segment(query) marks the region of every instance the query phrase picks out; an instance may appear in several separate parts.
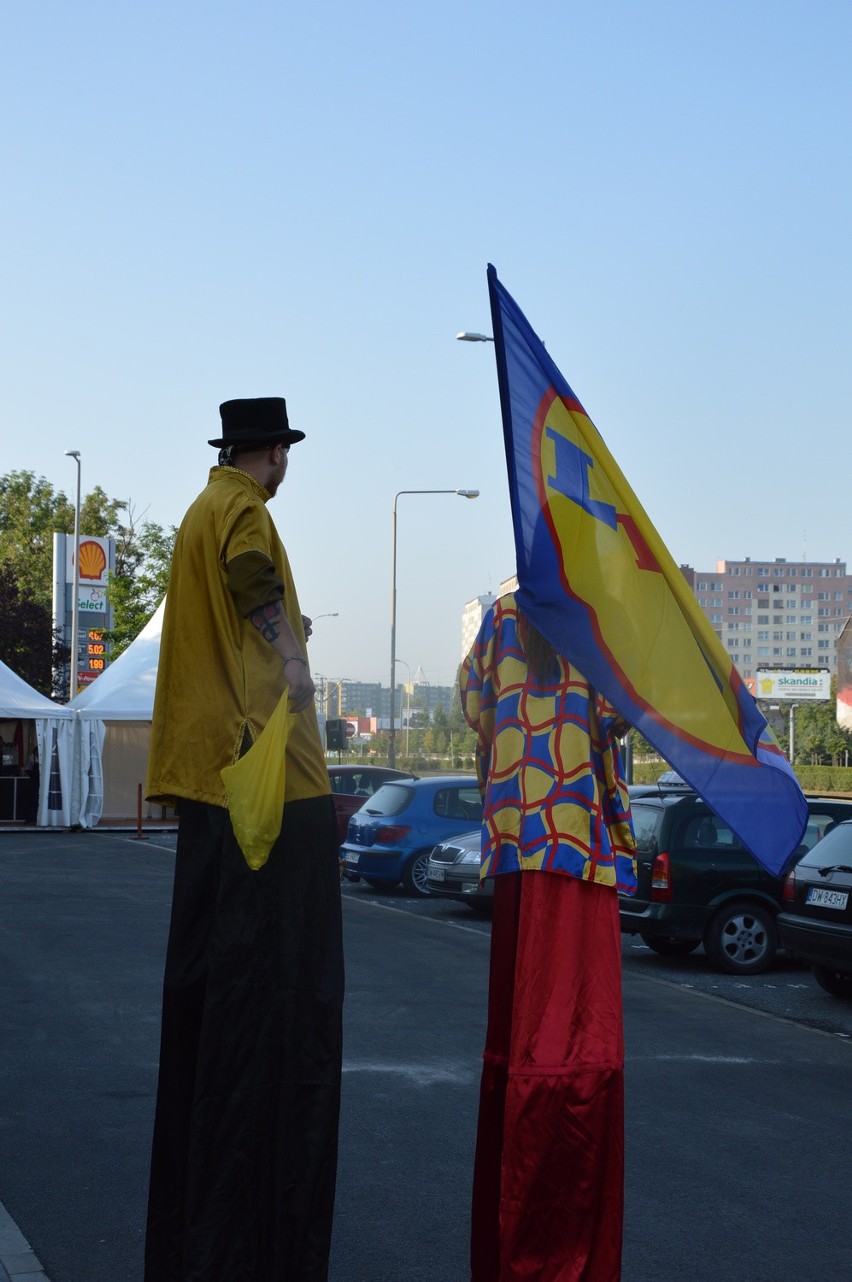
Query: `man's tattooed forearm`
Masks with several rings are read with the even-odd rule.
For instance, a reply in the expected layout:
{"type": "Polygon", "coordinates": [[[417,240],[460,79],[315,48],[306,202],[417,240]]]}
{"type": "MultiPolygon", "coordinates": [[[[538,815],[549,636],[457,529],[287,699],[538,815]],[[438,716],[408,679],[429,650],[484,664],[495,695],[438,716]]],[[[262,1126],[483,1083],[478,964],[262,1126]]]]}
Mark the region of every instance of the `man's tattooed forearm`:
{"type": "Polygon", "coordinates": [[[271,643],[278,639],[280,632],[279,617],[280,607],[277,603],[273,605],[267,605],[253,612],[249,617],[252,623],[266,640],[271,643]]]}

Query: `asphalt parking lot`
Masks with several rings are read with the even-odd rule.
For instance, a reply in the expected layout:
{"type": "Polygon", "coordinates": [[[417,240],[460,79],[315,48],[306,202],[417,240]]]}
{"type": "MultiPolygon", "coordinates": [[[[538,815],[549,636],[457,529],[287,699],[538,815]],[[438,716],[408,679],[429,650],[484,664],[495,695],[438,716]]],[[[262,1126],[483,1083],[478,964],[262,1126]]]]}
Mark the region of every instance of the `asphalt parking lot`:
{"type": "MultiPolygon", "coordinates": [[[[816,984],[806,964],[782,954],[768,972],[747,979],[713,970],[701,949],[686,957],[676,958],[661,957],[643,944],[638,935],[622,935],[622,963],[625,971],[738,1004],[852,1040],[852,1005],[829,996],[816,984]]],[[[465,905],[449,899],[411,900],[400,888],[386,892],[374,892],[363,883],[344,882],[344,896],[368,899],[375,904],[488,934],[490,923],[465,905]]]]}
{"type": "MultiPolygon", "coordinates": [[[[807,973],[786,963],[740,990],[708,970],[700,954],[673,962],[625,942],[624,986],[627,1051],[627,1157],[624,1282],[813,1282],[852,1276],[852,1255],[846,1239],[845,1137],[850,1123],[850,1013],[814,986],[807,973]]],[[[140,1282],[149,1137],[156,1069],[160,986],[171,882],[173,840],[161,834],[140,844],[121,834],[34,834],[0,840],[0,1199],[35,1256],[49,1282],[140,1282]]],[[[332,1282],[465,1282],[471,1168],[487,982],[489,926],[463,905],[375,894],[357,885],[344,887],[347,981],[345,1074],[332,1282]]],[[[0,1215],[0,1257],[14,1275],[0,1215]]]]}

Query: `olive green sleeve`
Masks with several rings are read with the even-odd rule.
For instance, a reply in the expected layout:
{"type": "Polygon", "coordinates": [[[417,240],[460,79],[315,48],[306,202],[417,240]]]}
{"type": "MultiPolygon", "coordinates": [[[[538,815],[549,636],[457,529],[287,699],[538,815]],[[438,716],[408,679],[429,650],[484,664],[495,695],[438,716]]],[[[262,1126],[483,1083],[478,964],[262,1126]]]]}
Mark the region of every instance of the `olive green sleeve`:
{"type": "Polygon", "coordinates": [[[227,585],[240,615],[246,617],[262,607],[283,600],[284,594],[284,584],[276,572],[272,560],[261,551],[248,551],[232,558],[226,565],[227,585]]]}

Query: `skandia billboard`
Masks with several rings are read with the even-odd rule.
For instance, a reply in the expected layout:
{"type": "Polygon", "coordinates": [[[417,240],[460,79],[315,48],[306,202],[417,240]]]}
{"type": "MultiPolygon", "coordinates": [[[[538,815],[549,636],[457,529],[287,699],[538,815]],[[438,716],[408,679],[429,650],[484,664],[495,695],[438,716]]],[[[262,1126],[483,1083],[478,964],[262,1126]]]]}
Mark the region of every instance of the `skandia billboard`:
{"type": "Polygon", "coordinates": [[[756,676],[756,686],[755,697],[761,700],[782,700],[811,701],[828,700],[830,696],[830,673],[829,669],[815,668],[775,669],[758,669],[756,676]]]}

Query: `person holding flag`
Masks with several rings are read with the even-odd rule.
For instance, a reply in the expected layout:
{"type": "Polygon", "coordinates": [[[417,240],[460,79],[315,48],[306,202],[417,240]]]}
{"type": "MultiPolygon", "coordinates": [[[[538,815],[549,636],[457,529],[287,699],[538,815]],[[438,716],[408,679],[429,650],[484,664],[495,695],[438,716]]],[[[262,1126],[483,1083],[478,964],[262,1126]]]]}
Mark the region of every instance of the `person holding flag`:
{"type": "Polygon", "coordinates": [[[490,609],[461,674],[463,708],[478,737],[477,766],[484,797],[482,875],[495,877],[489,1007],[474,1177],[471,1282],[616,1282],[620,1275],[623,1190],[620,938],[616,893],[633,890],[633,839],[616,739],[634,726],[725,822],[766,869],[778,877],[798,845],[809,815],[801,787],[741,677],[584,408],[490,264],[488,278],[519,586],[490,609]]]}

